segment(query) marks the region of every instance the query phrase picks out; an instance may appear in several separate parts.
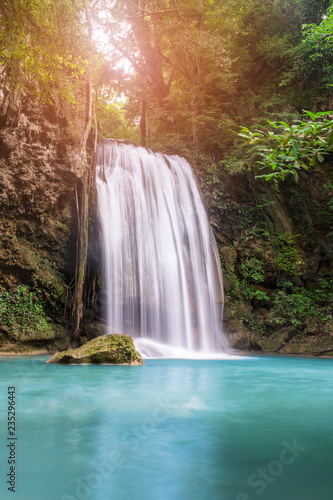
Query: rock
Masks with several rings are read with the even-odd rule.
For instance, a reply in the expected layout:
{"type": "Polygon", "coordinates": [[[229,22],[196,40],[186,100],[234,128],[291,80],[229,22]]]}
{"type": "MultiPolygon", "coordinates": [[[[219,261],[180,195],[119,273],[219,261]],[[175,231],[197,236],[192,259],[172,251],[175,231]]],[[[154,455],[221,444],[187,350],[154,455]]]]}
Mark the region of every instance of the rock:
{"type": "Polygon", "coordinates": [[[287,354],[299,354],[320,355],[333,356],[333,337],[332,333],[325,333],[314,335],[310,335],[305,332],[301,332],[297,335],[296,335],[279,350],[280,353],[287,354]]]}
{"type": "Polygon", "coordinates": [[[319,330],[319,326],[318,323],[311,323],[304,331],[305,334],[310,335],[315,335],[317,334],[319,330]]]}
{"type": "Polygon", "coordinates": [[[289,340],[292,333],[288,328],[284,328],[279,331],[275,332],[267,338],[263,348],[263,351],[268,353],[273,352],[278,352],[286,343],[289,340]]]}
{"type": "Polygon", "coordinates": [[[97,337],[99,337],[107,334],[107,325],[104,325],[106,324],[99,322],[95,321],[93,322],[85,325],[83,331],[84,329],[84,337],[88,338],[87,339],[87,340],[91,340],[97,337]]]}
{"type": "Polygon", "coordinates": [[[223,275],[223,283],[224,289],[227,294],[234,290],[235,286],[235,262],[237,258],[237,251],[235,247],[229,246],[220,246],[219,251],[222,258],[223,268],[224,266],[223,275]]]}
{"type": "Polygon", "coordinates": [[[63,351],[70,348],[70,338],[65,328],[59,324],[53,324],[43,330],[38,331],[37,329],[32,332],[23,332],[20,324],[14,323],[11,328],[4,325],[0,326],[0,354],[4,352],[18,352],[22,353],[41,352],[39,351],[55,353],[56,352],[63,351]]]}
{"type": "MultiPolygon", "coordinates": [[[[69,288],[75,269],[75,248],[76,228],[74,222],[76,215],[74,188],[83,176],[83,167],[77,160],[80,150],[80,137],[72,134],[72,127],[62,122],[62,115],[70,115],[70,108],[64,103],[60,102],[52,106],[52,115],[44,113],[44,106],[32,98],[22,92],[14,92],[4,87],[4,82],[0,82],[0,288],[4,291],[11,291],[21,285],[36,293],[43,302],[43,308],[52,319],[47,321],[53,331],[53,325],[61,324],[64,328],[68,321],[64,311],[69,309],[69,288]],[[57,165],[61,164],[62,171],[58,171],[57,165]]],[[[41,335],[38,329],[31,339],[31,345],[38,342],[46,349],[57,351],[53,343],[60,342],[63,349],[68,341],[68,334],[48,334],[48,329],[41,335]]],[[[10,341],[27,344],[30,340],[27,335],[22,339],[14,333],[13,339],[5,338],[10,341]]],[[[16,329],[19,333],[19,324],[16,329]]]]}
{"type": "Polygon", "coordinates": [[[239,301],[239,302],[230,303],[230,302],[225,304],[224,309],[223,315],[225,321],[235,319],[244,319],[244,318],[248,319],[252,311],[252,306],[243,302],[239,301]]]}
{"type": "Polygon", "coordinates": [[[250,333],[241,320],[236,319],[232,319],[224,322],[224,331],[226,332],[229,343],[231,347],[236,348],[243,349],[248,348],[249,342],[249,337],[250,333]]]}
{"type": "Polygon", "coordinates": [[[48,360],[48,363],[73,364],[114,364],[139,365],[143,364],[141,356],[136,350],[132,338],[124,334],[109,334],[94,339],[86,343],[81,347],[58,353],[48,360]]]}
{"type": "Polygon", "coordinates": [[[222,257],[225,261],[225,266],[227,271],[234,268],[234,264],[237,258],[237,249],[231,246],[220,246],[219,250],[222,257]]]}

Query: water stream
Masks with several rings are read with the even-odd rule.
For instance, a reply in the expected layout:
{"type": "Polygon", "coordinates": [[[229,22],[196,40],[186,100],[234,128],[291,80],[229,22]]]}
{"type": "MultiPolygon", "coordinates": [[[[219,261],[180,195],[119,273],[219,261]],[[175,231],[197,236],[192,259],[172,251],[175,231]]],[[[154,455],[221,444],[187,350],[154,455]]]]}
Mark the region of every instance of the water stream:
{"type": "Polygon", "coordinates": [[[148,356],[185,357],[198,355],[222,353],[227,349],[227,343],[221,329],[223,302],[222,274],[216,245],[191,167],[184,158],[154,153],[146,149],[108,139],[97,147],[97,183],[99,211],[101,221],[105,284],[107,296],[107,319],[111,332],[126,333],[135,338],[135,343],[142,354],[148,356]]]}

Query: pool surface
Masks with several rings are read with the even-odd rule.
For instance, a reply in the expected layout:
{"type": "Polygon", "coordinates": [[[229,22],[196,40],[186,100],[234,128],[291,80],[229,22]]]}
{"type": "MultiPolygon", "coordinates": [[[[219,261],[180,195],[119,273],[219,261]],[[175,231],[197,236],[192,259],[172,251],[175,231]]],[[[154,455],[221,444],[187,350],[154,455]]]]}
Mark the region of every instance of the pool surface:
{"type": "Polygon", "coordinates": [[[46,364],[47,356],[28,357],[0,357],[0,498],[19,500],[293,500],[332,500],[333,478],[333,360],[268,356],[220,360],[145,360],[144,366],[62,366],[46,364]],[[7,387],[15,387],[15,443],[8,434],[7,417],[7,387]],[[15,455],[15,493],[7,490],[11,445],[15,455]]]}

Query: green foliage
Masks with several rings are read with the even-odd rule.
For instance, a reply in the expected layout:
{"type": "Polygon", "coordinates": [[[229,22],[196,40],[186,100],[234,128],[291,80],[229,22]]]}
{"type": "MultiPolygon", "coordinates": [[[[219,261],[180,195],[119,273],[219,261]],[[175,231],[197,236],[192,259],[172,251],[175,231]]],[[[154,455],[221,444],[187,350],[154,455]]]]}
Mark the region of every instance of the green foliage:
{"type": "Polygon", "coordinates": [[[269,296],[267,292],[263,291],[264,290],[255,289],[254,286],[250,285],[243,280],[242,282],[241,280],[240,286],[241,292],[243,297],[248,300],[252,300],[255,299],[260,301],[269,300],[269,296]]]}
{"type": "Polygon", "coordinates": [[[296,71],[303,76],[310,78],[316,72],[319,77],[320,81],[323,85],[331,85],[333,82],[333,6],[331,6],[323,17],[319,25],[313,23],[302,26],[303,34],[303,39],[296,54],[296,71]]]}
{"type": "Polygon", "coordinates": [[[264,282],[265,276],[264,261],[255,257],[251,257],[244,261],[241,265],[241,269],[244,279],[240,281],[240,289],[242,294],[244,298],[250,300],[254,299],[261,300],[268,300],[269,298],[267,292],[255,288],[251,283],[259,284],[264,282]]]}
{"type": "Polygon", "coordinates": [[[295,239],[301,235],[296,235],[292,236],[285,234],[274,237],[272,242],[277,254],[277,259],[280,271],[286,271],[290,275],[298,276],[302,273],[304,264],[303,259],[301,254],[297,248],[295,248],[295,239]]]}
{"type": "Polygon", "coordinates": [[[245,260],[241,265],[242,273],[245,279],[246,279],[250,282],[259,283],[263,282],[265,273],[264,270],[264,265],[263,261],[255,257],[250,258],[245,260]]]}
{"type": "Polygon", "coordinates": [[[228,292],[232,299],[240,299],[250,300],[254,299],[261,300],[269,300],[269,296],[267,292],[256,287],[258,284],[263,282],[265,277],[264,270],[264,262],[256,257],[252,257],[241,263],[242,277],[240,278],[236,275],[234,267],[228,266],[226,269],[226,263],[222,261],[223,274],[227,281],[232,284],[228,290],[228,292]]]}
{"type": "Polygon", "coordinates": [[[4,292],[0,294],[0,318],[1,324],[7,326],[10,333],[18,333],[33,337],[36,335],[36,332],[51,333],[51,328],[46,318],[42,303],[36,294],[31,291],[28,287],[21,286],[15,291],[4,292]]]}
{"type": "Polygon", "coordinates": [[[269,125],[274,128],[276,132],[259,130],[252,131],[244,126],[238,135],[246,140],[245,144],[250,144],[261,159],[257,162],[262,166],[259,168],[264,169],[269,171],[262,175],[258,175],[257,178],[264,178],[266,181],[280,179],[285,180],[287,175],[292,175],[297,182],[299,170],[309,170],[310,167],[314,167],[317,161],[324,162],[324,156],[332,152],[333,148],[333,119],[327,117],[333,115],[333,111],[313,113],[309,111],[305,111],[305,116],[309,119],[296,122],[291,125],[283,121],[276,122],[268,121],[269,125]]]}
{"type": "Polygon", "coordinates": [[[289,294],[282,290],[277,293],[274,298],[273,307],[268,316],[270,320],[277,324],[287,324],[289,323],[294,326],[298,326],[302,324],[311,313],[313,308],[312,299],[301,288],[293,294],[289,294]]]}
{"type": "Polygon", "coordinates": [[[87,62],[86,58],[87,44],[82,24],[79,20],[80,5],[77,1],[65,0],[2,0],[0,7],[0,63],[2,67],[2,75],[6,83],[10,84],[11,88],[25,89],[39,97],[42,102],[54,102],[63,97],[69,102],[74,103],[78,95],[82,90],[82,78],[87,68],[87,62]]]}
{"type": "Polygon", "coordinates": [[[294,288],[289,293],[285,290],[278,291],[274,298],[272,308],[268,316],[269,320],[274,324],[281,325],[285,325],[289,324],[298,327],[302,325],[309,317],[314,316],[320,324],[332,319],[332,315],[333,287],[333,278],[320,278],[314,283],[312,288],[308,289],[301,287],[294,288]]]}
{"type": "Polygon", "coordinates": [[[100,139],[105,138],[114,138],[123,140],[127,140],[134,143],[139,143],[140,139],[138,127],[132,126],[126,116],[126,112],[115,102],[110,102],[99,95],[97,110],[99,134],[100,139]]]}

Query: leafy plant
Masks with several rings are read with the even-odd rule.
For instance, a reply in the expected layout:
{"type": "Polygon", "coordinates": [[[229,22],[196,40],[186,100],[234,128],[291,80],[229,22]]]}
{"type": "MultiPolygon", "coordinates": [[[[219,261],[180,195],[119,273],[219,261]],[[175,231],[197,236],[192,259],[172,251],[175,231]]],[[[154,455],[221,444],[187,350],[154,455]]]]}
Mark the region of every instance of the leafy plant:
{"type": "Polygon", "coordinates": [[[273,244],[277,252],[277,260],[280,270],[288,272],[288,274],[293,275],[301,275],[304,264],[302,256],[299,250],[294,247],[295,243],[295,239],[300,235],[291,236],[286,234],[276,236],[273,240],[273,244]]]}
{"type": "Polygon", "coordinates": [[[268,314],[268,318],[277,324],[286,324],[290,323],[294,326],[300,326],[310,313],[311,313],[313,306],[311,298],[305,294],[303,290],[300,290],[292,294],[289,294],[282,290],[279,290],[274,299],[273,307],[272,311],[268,314]]]}
{"type": "Polygon", "coordinates": [[[323,163],[325,155],[329,154],[333,149],[333,120],[329,117],[333,115],[333,111],[313,113],[309,111],[304,112],[305,118],[303,121],[296,121],[290,125],[284,121],[274,122],[267,120],[269,124],[275,131],[267,130],[259,130],[251,131],[247,127],[243,127],[238,135],[247,141],[244,143],[253,146],[254,150],[259,156],[258,164],[260,165],[260,169],[264,169],[268,172],[262,175],[258,175],[257,178],[263,178],[267,181],[274,179],[280,179],[285,180],[286,176],[292,175],[297,182],[300,169],[308,171],[318,161],[323,163]]]}
{"type": "Polygon", "coordinates": [[[241,290],[243,297],[249,300],[255,299],[260,301],[269,300],[270,298],[267,292],[266,292],[262,290],[255,289],[253,285],[248,285],[243,279],[240,284],[241,290]]]}
{"type": "Polygon", "coordinates": [[[245,261],[241,264],[242,273],[245,279],[251,282],[258,283],[263,282],[265,274],[264,269],[264,265],[263,261],[255,257],[251,257],[245,261]]]}
{"type": "Polygon", "coordinates": [[[331,6],[324,15],[320,24],[318,25],[312,23],[302,26],[303,34],[303,39],[299,48],[299,55],[300,59],[299,64],[299,69],[301,69],[304,74],[310,76],[313,71],[317,71],[322,77],[323,84],[324,83],[332,84],[333,78],[333,6],[331,6]]]}
{"type": "Polygon", "coordinates": [[[312,288],[308,289],[301,287],[294,288],[289,287],[290,293],[286,291],[287,287],[278,291],[274,298],[273,305],[268,317],[274,324],[289,324],[293,326],[301,326],[310,316],[315,316],[320,324],[332,320],[332,315],[327,313],[332,310],[330,304],[333,299],[333,278],[320,278],[314,283],[312,288]]]}

